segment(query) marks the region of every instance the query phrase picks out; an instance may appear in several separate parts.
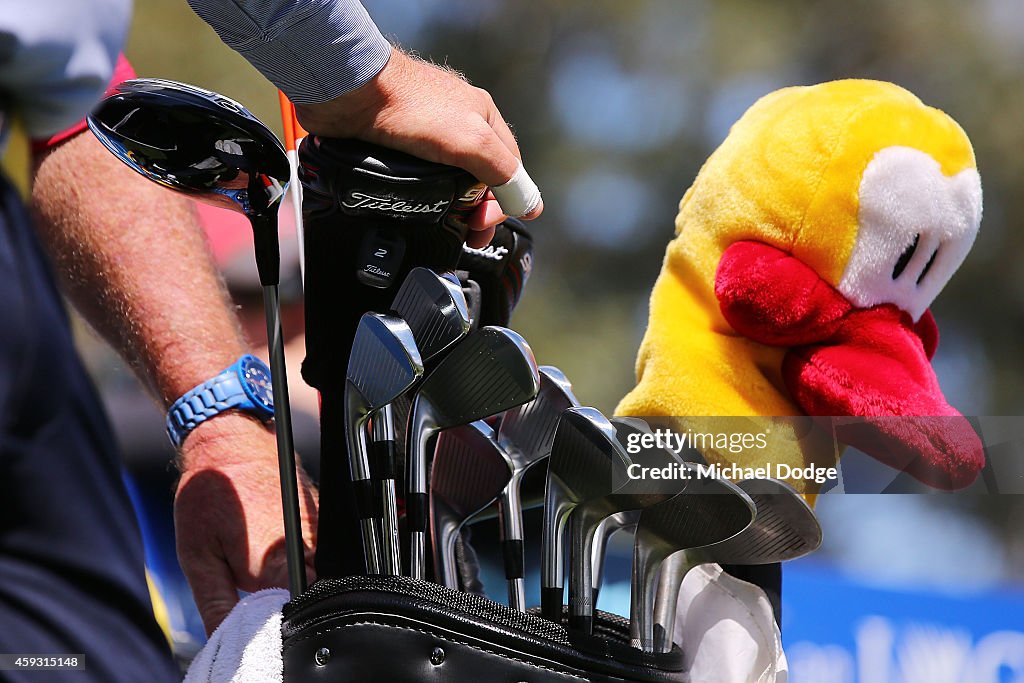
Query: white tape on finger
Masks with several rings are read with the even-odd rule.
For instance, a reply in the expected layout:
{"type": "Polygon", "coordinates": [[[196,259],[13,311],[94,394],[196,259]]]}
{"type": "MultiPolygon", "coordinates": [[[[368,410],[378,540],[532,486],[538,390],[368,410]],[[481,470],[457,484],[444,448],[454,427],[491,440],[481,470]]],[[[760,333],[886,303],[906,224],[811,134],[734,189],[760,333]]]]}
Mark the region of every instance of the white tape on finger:
{"type": "Polygon", "coordinates": [[[541,194],[538,186],[534,183],[521,162],[510,180],[500,185],[492,187],[492,192],[504,214],[513,217],[520,217],[528,214],[537,208],[541,201],[541,194]]]}

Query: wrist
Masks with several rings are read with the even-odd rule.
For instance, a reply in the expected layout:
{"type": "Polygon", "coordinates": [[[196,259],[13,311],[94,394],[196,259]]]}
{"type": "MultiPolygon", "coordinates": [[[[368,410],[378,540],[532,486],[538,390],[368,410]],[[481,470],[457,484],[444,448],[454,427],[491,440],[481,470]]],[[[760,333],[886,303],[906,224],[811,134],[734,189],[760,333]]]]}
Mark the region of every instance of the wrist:
{"type": "Polygon", "coordinates": [[[232,410],[200,424],[187,435],[179,449],[176,463],[182,474],[194,469],[248,462],[255,456],[268,453],[276,453],[276,441],[272,423],[261,422],[254,416],[238,410],[232,410]]]}
{"type": "Polygon", "coordinates": [[[358,88],[326,102],[313,104],[295,104],[297,118],[304,128],[311,133],[340,138],[363,138],[374,127],[379,114],[393,97],[394,82],[406,68],[406,64],[410,58],[397,48],[392,47],[390,57],[382,69],[372,78],[358,88]]]}

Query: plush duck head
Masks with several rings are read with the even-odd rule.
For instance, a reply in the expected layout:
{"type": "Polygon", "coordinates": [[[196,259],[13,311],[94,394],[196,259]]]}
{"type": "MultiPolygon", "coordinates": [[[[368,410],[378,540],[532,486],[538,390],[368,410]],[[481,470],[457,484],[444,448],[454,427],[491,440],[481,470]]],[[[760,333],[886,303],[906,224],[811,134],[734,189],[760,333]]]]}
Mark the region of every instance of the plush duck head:
{"type": "MultiPolygon", "coordinates": [[[[764,448],[703,448],[709,460],[746,466],[821,464],[824,452],[834,459],[847,443],[937,488],[960,488],[972,482],[983,465],[983,447],[969,423],[946,401],[930,363],[939,335],[928,307],[965,258],[978,232],[981,216],[981,185],[971,144],[955,121],[898,86],[884,82],[847,80],[777,91],[756,102],[734,126],[724,143],[712,154],[681,201],[676,228],[651,299],[650,320],[637,362],[638,386],[621,401],[617,413],[649,417],[672,416],[690,432],[697,416],[836,416],[827,425],[799,433],[798,421],[777,423],[764,448]]],[[[793,482],[801,491],[815,488],[802,481],[793,482]]]]}

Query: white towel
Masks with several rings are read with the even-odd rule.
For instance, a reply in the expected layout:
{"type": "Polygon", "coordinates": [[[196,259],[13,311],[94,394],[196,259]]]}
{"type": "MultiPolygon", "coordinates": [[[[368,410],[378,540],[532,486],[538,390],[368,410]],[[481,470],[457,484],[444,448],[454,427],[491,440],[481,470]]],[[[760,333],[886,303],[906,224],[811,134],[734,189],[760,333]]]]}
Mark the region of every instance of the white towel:
{"type": "Polygon", "coordinates": [[[239,602],[215,631],[189,667],[184,683],[283,683],[283,671],[281,621],[281,608],[289,599],[288,591],[281,589],[267,589],[248,595],[239,602]]]}
{"type": "Polygon", "coordinates": [[[676,622],[675,641],[682,644],[685,666],[693,683],[785,683],[788,679],[788,666],[782,646],[780,630],[775,622],[771,604],[763,590],[726,573],[715,563],[698,566],[688,573],[682,585],[676,622]]]}

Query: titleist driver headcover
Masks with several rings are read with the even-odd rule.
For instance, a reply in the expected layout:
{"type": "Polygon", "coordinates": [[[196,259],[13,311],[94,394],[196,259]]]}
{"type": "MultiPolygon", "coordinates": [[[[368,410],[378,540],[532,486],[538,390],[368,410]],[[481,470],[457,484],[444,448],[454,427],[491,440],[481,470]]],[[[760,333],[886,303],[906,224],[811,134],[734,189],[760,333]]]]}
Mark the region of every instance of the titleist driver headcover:
{"type": "Polygon", "coordinates": [[[413,578],[424,579],[425,541],[428,512],[427,488],[428,444],[437,431],[488,417],[530,400],[536,396],[539,388],[539,372],[530,347],[520,335],[506,328],[486,327],[472,333],[452,350],[422,382],[411,405],[407,434],[408,495],[406,499],[407,519],[411,539],[410,572],[413,578]]]}
{"type": "Polygon", "coordinates": [[[475,283],[472,296],[468,295],[474,320],[478,326],[494,325],[507,326],[532,270],[533,264],[533,240],[524,223],[514,218],[509,218],[496,227],[494,236],[488,246],[479,249],[465,246],[458,262],[457,271],[461,279],[475,283]]]}
{"type": "Polygon", "coordinates": [[[300,176],[303,186],[303,210],[306,245],[306,313],[307,355],[302,374],[315,389],[329,388],[344,369],[344,357],[337,350],[349,348],[355,325],[363,312],[389,310],[398,288],[412,268],[420,265],[441,273],[456,268],[468,228],[465,220],[485,196],[486,187],[462,169],[421,160],[403,153],[354,140],[324,138],[316,135],[307,137],[299,148],[300,176]]]}
{"type": "Polygon", "coordinates": [[[381,573],[381,557],[380,540],[374,528],[375,498],[371,477],[366,427],[370,416],[410,388],[422,375],[423,367],[411,330],[402,319],[375,313],[367,313],[362,316],[354,339],[348,367],[345,393],[346,414],[345,425],[348,449],[349,474],[355,493],[355,501],[359,516],[367,572],[374,574],[381,573]]]}
{"type": "Polygon", "coordinates": [[[454,427],[438,434],[431,474],[430,493],[430,515],[433,540],[435,579],[449,588],[459,589],[456,559],[456,542],[463,524],[482,509],[492,504],[509,482],[512,470],[495,443],[493,429],[481,420],[454,427]]]}
{"type": "Polygon", "coordinates": [[[667,652],[671,649],[678,599],[681,585],[687,573],[697,565],[709,563],[747,565],[769,564],[799,558],[816,550],[820,545],[822,538],[821,528],[810,506],[792,487],[778,480],[768,478],[741,481],[737,485],[748,494],[755,504],[756,514],[754,521],[740,533],[718,543],[679,551],[669,556],[662,566],[655,606],[654,633],[656,652],[667,652]]]}

